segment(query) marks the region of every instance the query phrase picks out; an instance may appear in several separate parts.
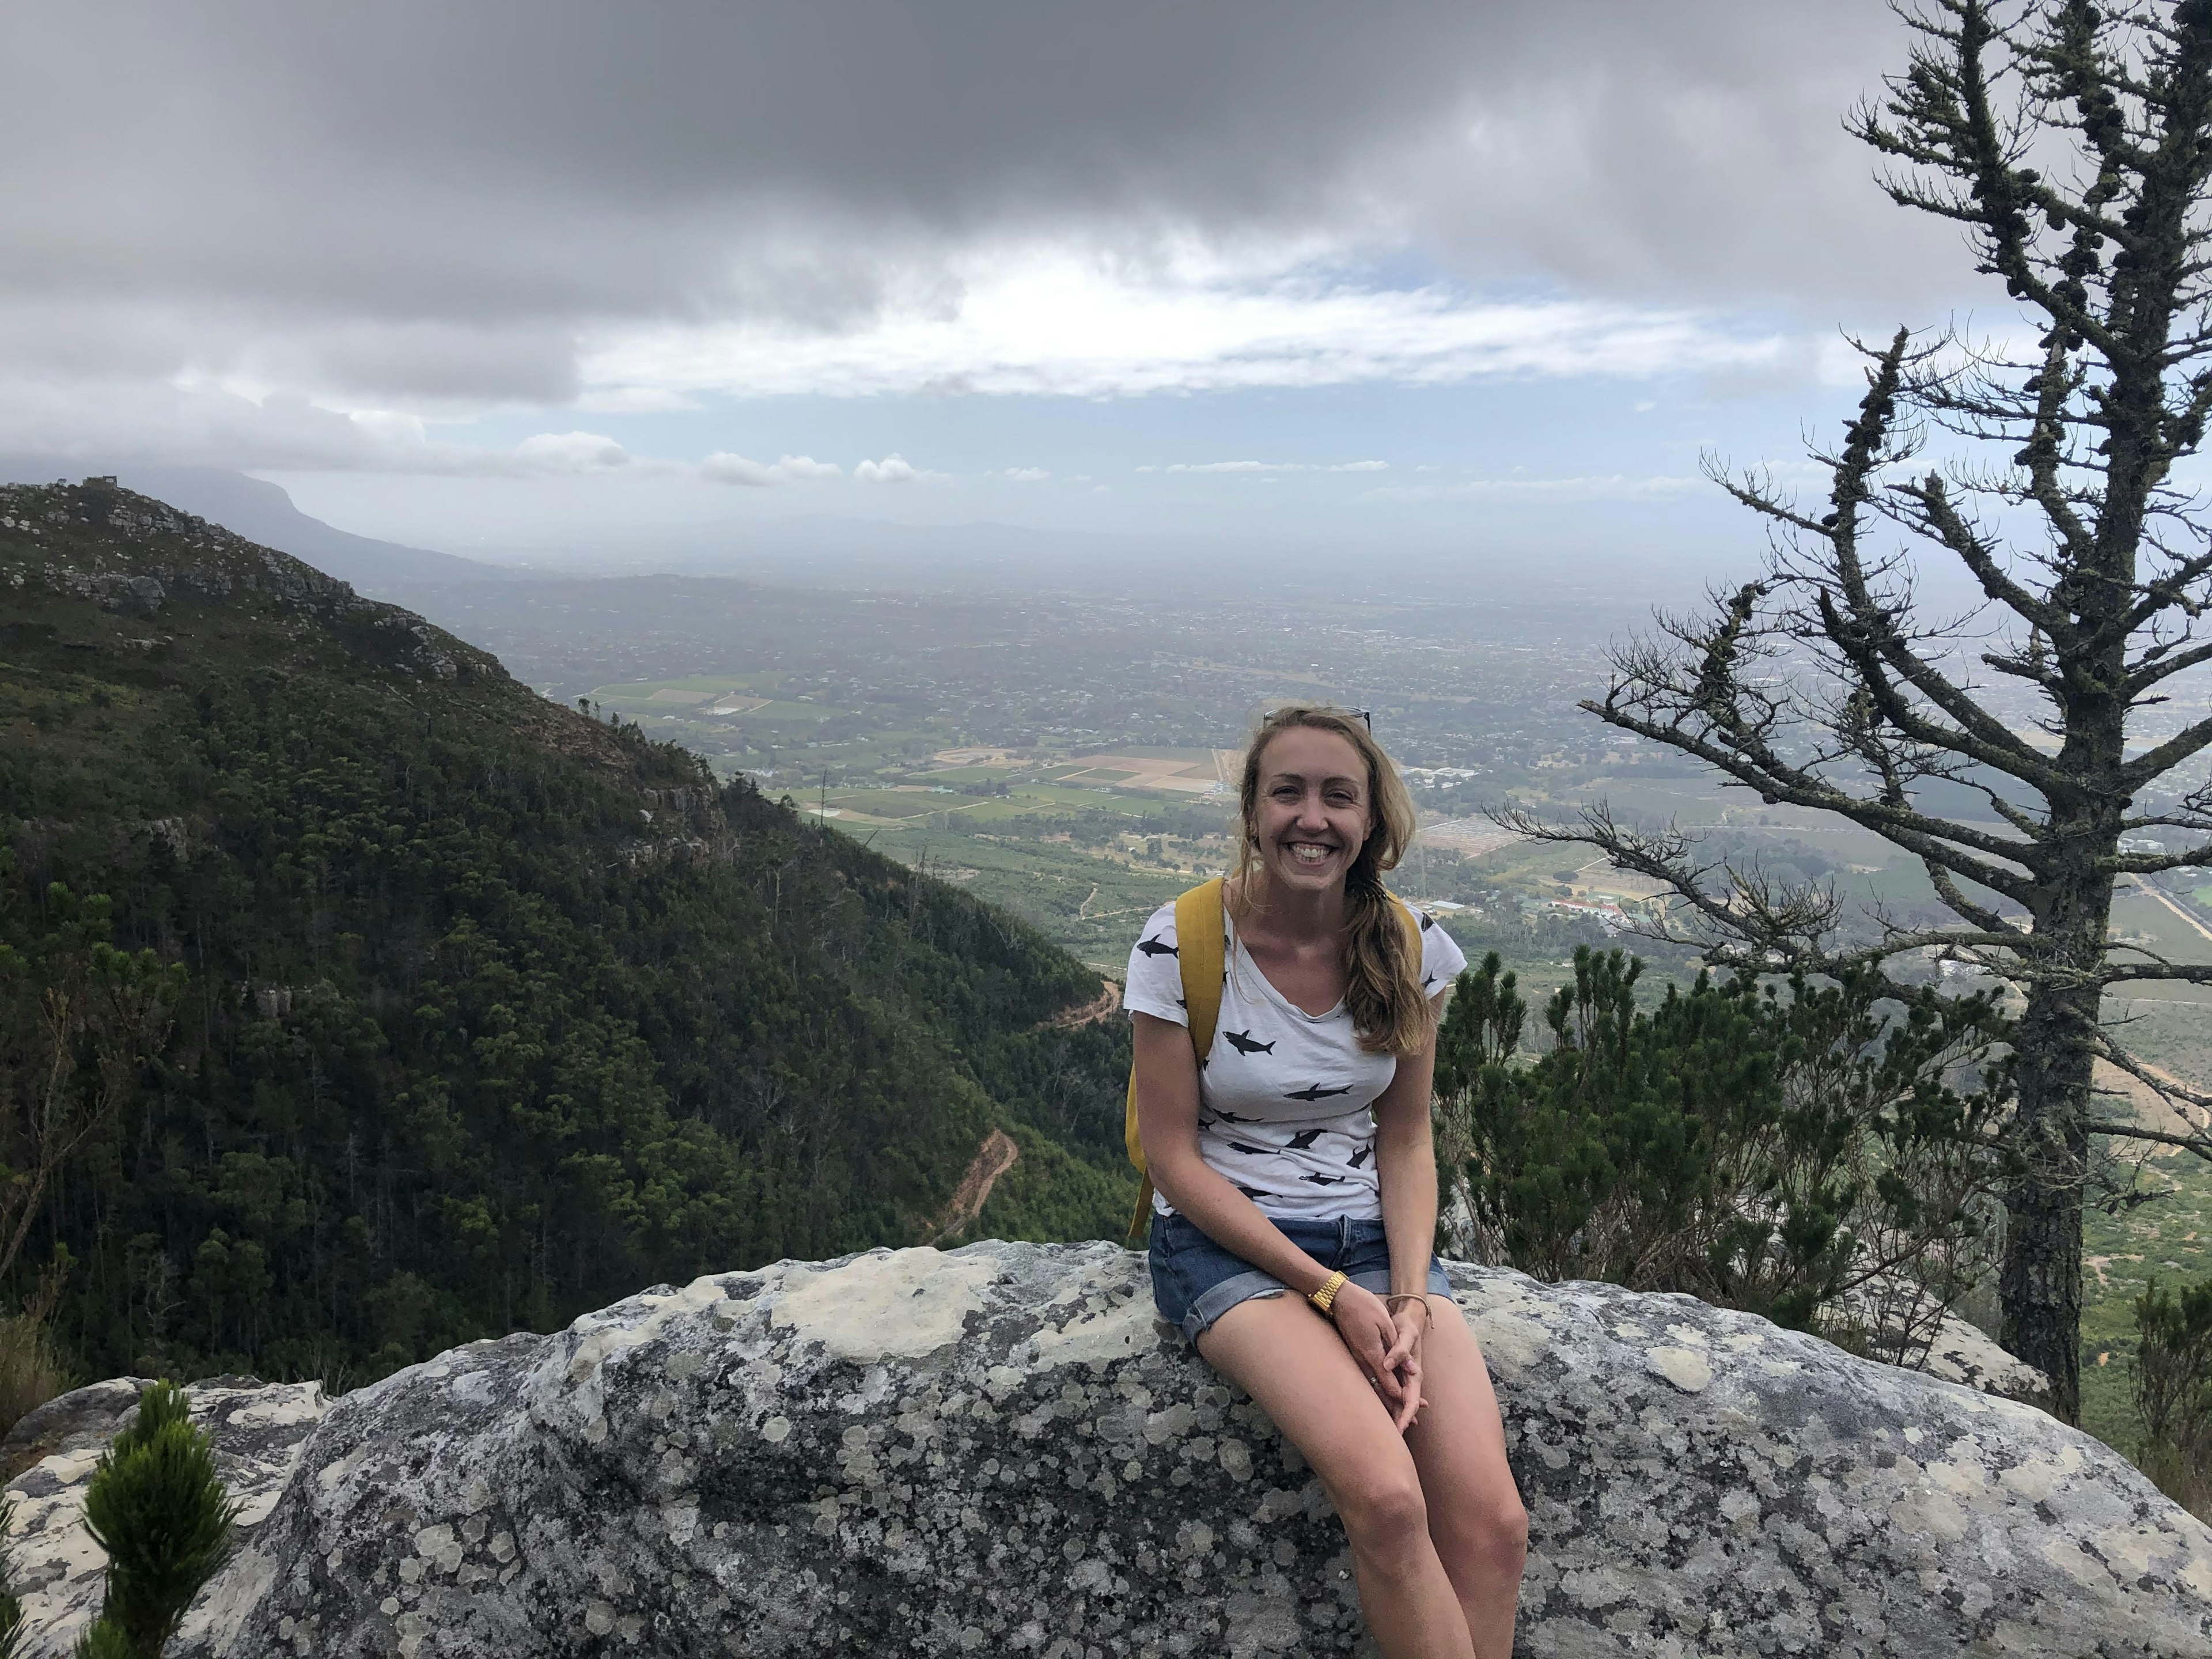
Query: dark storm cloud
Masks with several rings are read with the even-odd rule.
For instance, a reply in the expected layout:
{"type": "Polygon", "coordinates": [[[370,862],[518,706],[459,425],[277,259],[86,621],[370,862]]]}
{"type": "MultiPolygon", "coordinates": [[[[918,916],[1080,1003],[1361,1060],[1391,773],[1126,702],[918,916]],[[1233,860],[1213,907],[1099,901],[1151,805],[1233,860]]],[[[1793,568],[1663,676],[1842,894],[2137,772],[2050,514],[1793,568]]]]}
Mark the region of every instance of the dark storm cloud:
{"type": "Polygon", "coordinates": [[[187,6],[46,0],[13,13],[0,93],[0,341],[17,372],[64,380],[85,372],[216,374],[374,397],[547,401],[574,392],[575,331],[610,324],[773,319],[810,330],[856,325],[890,291],[959,300],[947,258],[993,239],[1062,237],[1138,260],[1180,237],[1246,248],[1290,240],[1373,252],[1477,282],[1544,283],[1654,303],[1780,305],[1808,319],[1936,302],[1958,264],[1947,234],[1915,228],[1868,185],[1869,158],[1838,131],[1842,110],[1902,59],[1903,32],[1878,0],[1548,0],[1548,3],[912,3],[420,0],[349,7],[243,0],[187,6]]]}

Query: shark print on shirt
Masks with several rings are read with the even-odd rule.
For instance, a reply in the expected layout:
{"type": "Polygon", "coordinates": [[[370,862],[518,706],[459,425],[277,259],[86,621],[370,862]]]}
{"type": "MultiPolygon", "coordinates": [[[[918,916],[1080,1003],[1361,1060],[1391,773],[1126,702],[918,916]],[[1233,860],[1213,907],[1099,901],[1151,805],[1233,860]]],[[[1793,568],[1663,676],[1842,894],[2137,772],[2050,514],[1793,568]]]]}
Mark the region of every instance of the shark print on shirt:
{"type": "MultiPolygon", "coordinates": [[[[1395,1075],[1395,1060],[1360,1050],[1348,1011],[1341,1005],[1319,1016],[1296,1007],[1266,980],[1224,917],[1224,986],[1214,1042],[1199,1066],[1200,1156],[1271,1216],[1310,1219],[1376,1218],[1381,1213],[1372,1107],[1395,1075]]],[[[1170,903],[1149,918],[1130,957],[1123,1004],[1128,1011],[1187,1026],[1173,907],[1170,903]]],[[[1431,994],[1448,986],[1465,965],[1465,957],[1447,929],[1422,916],[1420,972],[1431,994]]],[[[1155,1194],[1156,1208],[1170,1213],[1166,1200],[1155,1194]]]]}

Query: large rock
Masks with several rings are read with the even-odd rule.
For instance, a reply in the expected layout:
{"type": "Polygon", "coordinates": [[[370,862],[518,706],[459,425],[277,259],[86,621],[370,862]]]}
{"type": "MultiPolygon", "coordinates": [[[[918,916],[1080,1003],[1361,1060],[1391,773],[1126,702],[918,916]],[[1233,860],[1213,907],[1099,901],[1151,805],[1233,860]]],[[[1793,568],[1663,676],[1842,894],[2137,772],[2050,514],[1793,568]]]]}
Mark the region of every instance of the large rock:
{"type": "MultiPolygon", "coordinates": [[[[1111,1248],[982,1244],[735,1273],[634,1297],[556,1334],[469,1346],[335,1402],[311,1438],[288,1492],[196,1609],[190,1654],[361,1656],[944,1654],[1326,1654],[1352,1651],[1361,1638],[1340,1530],[1299,1459],[1153,1319],[1141,1260],[1111,1248]]],[[[1451,1277],[1490,1357],[1533,1529],[1519,1652],[1528,1656],[2026,1655],[2180,1659],[2212,1654],[2212,1535],[2103,1447],[2022,1405],[1847,1357],[1826,1343],[1693,1302],[1455,1266],[1451,1277]]]]}
{"type": "MultiPolygon", "coordinates": [[[[228,1578],[240,1652],[360,1654],[690,1653],[1344,1650],[1358,1634],[1340,1530],[1293,1453],[1153,1322],[1139,1261],[1115,1250],[988,1245],[732,1274],[619,1304],[557,1336],[476,1346],[339,1403],[311,1445],[302,1475],[228,1578]]],[[[1845,1358],[1824,1344],[1690,1302],[1463,1268],[1455,1277],[1497,1371],[1534,1532],[1522,1648],[1532,1655],[1663,1652],[2212,1654],[2212,1538],[2105,1449],[2027,1408],[1845,1358]]]]}
{"type": "MultiPolygon", "coordinates": [[[[64,1395],[25,1415],[0,1444],[0,1467],[24,1469],[5,1488],[14,1508],[7,1541],[13,1570],[12,1585],[21,1599],[27,1635],[19,1659],[59,1659],[70,1653],[79,1631],[97,1615],[103,1598],[106,1556],[83,1526],[85,1490],[101,1452],[136,1414],[144,1379],[125,1378],[99,1383],[64,1395]]],[[[188,1387],[193,1421],[213,1434],[216,1466],[240,1510],[234,1528],[241,1543],[248,1542],[286,1488],[304,1443],[326,1407],[318,1383],[264,1384],[252,1377],[220,1377],[188,1387]]],[[[217,1612],[216,1598],[208,1596],[195,1608],[182,1633],[195,1638],[217,1612]]]]}

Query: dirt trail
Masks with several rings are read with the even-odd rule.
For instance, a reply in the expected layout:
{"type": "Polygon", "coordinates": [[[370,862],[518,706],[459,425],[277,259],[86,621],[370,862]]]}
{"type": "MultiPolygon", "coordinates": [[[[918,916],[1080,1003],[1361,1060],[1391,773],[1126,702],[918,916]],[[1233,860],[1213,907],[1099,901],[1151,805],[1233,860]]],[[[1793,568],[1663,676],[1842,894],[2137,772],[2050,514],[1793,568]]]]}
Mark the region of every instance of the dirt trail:
{"type": "Polygon", "coordinates": [[[984,1141],[950,1200],[941,1224],[927,1242],[933,1245],[957,1234],[974,1222],[987,1202],[997,1179],[1018,1163],[1018,1146],[1002,1130],[994,1129],[984,1141]]]}
{"type": "Polygon", "coordinates": [[[1121,1005],[1121,986],[1110,980],[1105,980],[1099,995],[1091,1002],[1064,1012],[1042,1023],[1036,1029],[1074,1030],[1103,1020],[1117,1012],[1121,1005]]]}
{"type": "Polygon", "coordinates": [[[2208,941],[2212,941],[2212,931],[2161,890],[2144,882],[2137,881],[2133,889],[2154,899],[2208,941]]]}

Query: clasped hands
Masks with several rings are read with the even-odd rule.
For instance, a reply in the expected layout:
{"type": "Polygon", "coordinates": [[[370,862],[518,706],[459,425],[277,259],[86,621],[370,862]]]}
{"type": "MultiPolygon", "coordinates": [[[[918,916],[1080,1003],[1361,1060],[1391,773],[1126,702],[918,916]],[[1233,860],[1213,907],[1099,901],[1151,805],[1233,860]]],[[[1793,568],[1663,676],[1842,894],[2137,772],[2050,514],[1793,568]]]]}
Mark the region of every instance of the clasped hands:
{"type": "Polygon", "coordinates": [[[1422,1406],[1420,1351],[1431,1314],[1425,1296],[1394,1297],[1389,1302],[1348,1279],[1337,1291],[1328,1315],[1339,1334],[1372,1383],[1401,1435],[1415,1423],[1422,1406]]]}

